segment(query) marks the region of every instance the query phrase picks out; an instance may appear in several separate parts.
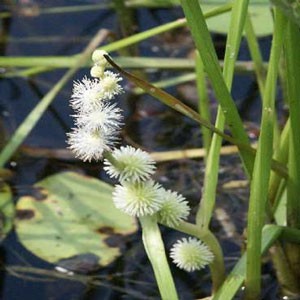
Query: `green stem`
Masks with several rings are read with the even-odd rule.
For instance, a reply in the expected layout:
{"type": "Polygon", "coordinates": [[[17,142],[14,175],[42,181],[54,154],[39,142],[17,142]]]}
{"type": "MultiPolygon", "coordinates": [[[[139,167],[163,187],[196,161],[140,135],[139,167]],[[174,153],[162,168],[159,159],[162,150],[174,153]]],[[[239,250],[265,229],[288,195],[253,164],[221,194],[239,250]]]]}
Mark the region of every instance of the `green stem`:
{"type": "Polygon", "coordinates": [[[109,151],[105,150],[104,152],[103,150],[103,158],[107,159],[116,169],[121,170],[124,168],[124,164],[120,161],[115,159],[116,158],[112,155],[111,151],[109,151]]]}
{"type": "MultiPolygon", "coordinates": [[[[290,262],[288,261],[286,253],[284,252],[280,243],[276,243],[270,250],[271,257],[278,280],[280,286],[281,286],[284,295],[288,295],[293,294],[297,292],[299,293],[299,286],[295,275],[292,270],[290,262]]],[[[272,208],[272,214],[276,220],[277,223],[282,224],[286,224],[286,207],[285,198],[282,193],[286,190],[286,180],[277,175],[275,172],[271,172],[268,194],[269,201],[272,208]],[[285,217],[280,217],[282,215],[285,217]]],[[[282,132],[280,138],[280,142],[279,146],[275,151],[273,157],[277,160],[286,165],[288,158],[289,137],[290,127],[290,119],[288,119],[282,132]]],[[[281,235],[281,239],[285,241],[287,236],[289,236],[285,234],[285,229],[284,227],[281,235]]],[[[300,234],[298,238],[300,238],[300,234]]]]}
{"type": "Polygon", "coordinates": [[[295,228],[287,227],[282,227],[282,230],[281,239],[288,242],[300,244],[300,230],[295,228]]]}
{"type": "Polygon", "coordinates": [[[263,225],[266,211],[265,212],[268,190],[268,185],[270,176],[272,155],[273,141],[274,108],[276,87],[279,61],[283,42],[283,35],[286,20],[278,10],[275,10],[275,27],[270,57],[270,60],[265,89],[263,97],[263,105],[261,129],[254,166],[253,177],[251,184],[248,216],[247,235],[247,267],[246,290],[246,300],[255,300],[260,298],[261,280],[261,264],[260,255],[262,232],[263,225]]]}
{"type": "MultiPolygon", "coordinates": [[[[278,242],[276,242],[270,249],[270,253],[276,274],[279,283],[282,291],[282,294],[286,296],[296,296],[300,291],[299,283],[296,277],[291,270],[291,266],[286,256],[286,254],[283,250],[282,245],[278,242]]],[[[281,236],[282,237],[284,233],[282,233],[281,236]]]]}
{"type": "Polygon", "coordinates": [[[162,240],[160,231],[157,222],[156,217],[152,216],[145,216],[139,218],[142,228],[142,233],[143,241],[145,249],[154,271],[155,276],[159,289],[161,296],[163,300],[174,300],[178,299],[178,297],[170,269],[168,263],[165,251],[164,244],[162,240]]]}
{"type": "Polygon", "coordinates": [[[251,57],[253,61],[254,65],[254,69],[260,92],[261,95],[263,95],[265,84],[266,74],[266,70],[261,54],[258,43],[257,38],[255,34],[252,22],[250,17],[248,13],[246,18],[245,27],[245,34],[247,41],[251,57]]]}
{"type": "Polygon", "coordinates": [[[293,22],[289,21],[286,42],[287,79],[289,111],[290,115],[289,148],[289,161],[288,165],[289,173],[288,186],[287,221],[290,226],[300,229],[300,203],[299,199],[300,189],[300,159],[299,161],[300,153],[300,128],[299,124],[300,116],[300,103],[299,98],[300,88],[299,84],[300,80],[300,54],[299,50],[300,44],[300,35],[299,28],[293,22]]]}
{"type": "MultiPolygon", "coordinates": [[[[212,298],[212,300],[229,300],[234,299],[235,295],[241,287],[244,282],[246,274],[246,254],[244,254],[239,260],[227,278],[222,286],[218,291],[212,298]]],[[[262,235],[262,241],[260,250],[258,255],[263,255],[273,244],[278,238],[282,232],[283,228],[279,226],[271,225],[267,225],[263,228],[262,235]]],[[[257,297],[256,300],[261,298],[257,297]]]]}
{"type": "MultiPolygon", "coordinates": [[[[25,58],[11,57],[0,57],[0,66],[16,66],[15,62],[21,67],[32,66],[32,65],[36,66],[37,64],[45,66],[45,70],[48,71],[49,67],[53,69],[54,67],[58,68],[65,67],[71,67],[76,63],[79,53],[70,57],[69,56],[61,57],[54,56],[44,57],[35,57],[25,58]]],[[[127,47],[140,42],[147,39],[159,34],[178,28],[183,27],[187,24],[186,19],[182,18],[147,30],[108,44],[100,47],[100,49],[110,52],[122,49],[122,48],[127,47]]],[[[205,13],[204,17],[209,18],[226,12],[231,10],[231,3],[227,3],[227,4],[217,7],[205,13]]],[[[41,69],[38,70],[41,72],[41,69]]]]}
{"type": "MultiPolygon", "coordinates": [[[[214,133],[212,140],[209,153],[208,153],[205,171],[205,175],[204,179],[202,196],[199,207],[196,217],[196,224],[201,228],[207,230],[209,227],[215,205],[216,197],[216,189],[218,180],[218,176],[220,157],[220,151],[222,143],[222,138],[214,133]]],[[[218,108],[215,126],[219,130],[223,131],[225,124],[225,117],[220,106],[218,108]]]]}
{"type": "MultiPolygon", "coordinates": [[[[113,59],[124,68],[133,69],[141,69],[139,68],[147,69],[151,72],[152,69],[162,69],[184,71],[195,69],[195,60],[190,58],[150,57],[149,56],[145,57],[141,56],[137,57],[117,56],[113,59]]],[[[68,68],[74,66],[74,57],[56,56],[42,56],[44,57],[36,56],[15,56],[11,57],[0,57],[1,67],[34,67],[38,69],[43,67],[68,68]]],[[[250,74],[254,72],[255,64],[251,61],[237,61],[235,65],[235,72],[242,74],[250,74]]],[[[82,67],[87,67],[92,66],[93,62],[89,61],[82,67]]],[[[29,76],[32,74],[29,70],[23,70],[23,73],[29,76]]],[[[224,64],[224,63],[221,59],[219,63],[222,69],[224,64]]],[[[269,63],[265,62],[263,66],[266,69],[269,63]]],[[[34,71],[37,73],[42,71],[42,69],[34,71]]],[[[193,72],[194,76],[191,80],[196,78],[193,72]]]]}
{"type": "MultiPolygon", "coordinates": [[[[256,75],[261,96],[263,94],[265,83],[266,71],[260,51],[259,46],[254,30],[250,15],[248,14],[245,25],[245,32],[250,52],[252,60],[253,60],[254,64],[254,68],[256,75]]],[[[274,148],[278,148],[277,147],[280,141],[280,133],[278,121],[276,112],[274,112],[274,148]]]]}
{"type": "MultiPolygon", "coordinates": [[[[142,227],[142,231],[143,241],[145,249],[154,271],[155,276],[159,289],[162,299],[168,300],[169,299],[178,299],[176,290],[171,272],[168,263],[165,252],[164,244],[163,243],[160,232],[157,222],[157,218],[154,216],[144,216],[139,218],[142,227]]],[[[104,151],[103,156],[105,158],[118,169],[122,169],[123,167],[122,162],[116,160],[110,151],[104,151]]]]}
{"type": "MultiPolygon", "coordinates": [[[[208,154],[205,172],[204,184],[202,197],[196,219],[196,224],[202,228],[208,229],[210,221],[212,216],[216,198],[216,190],[217,186],[219,169],[220,151],[222,144],[222,138],[214,133],[212,140],[209,153],[208,154]]],[[[231,90],[234,72],[234,67],[240,45],[248,4],[248,0],[242,0],[234,2],[232,10],[231,20],[227,38],[223,72],[224,81],[228,89],[231,90]]],[[[222,109],[222,105],[219,105],[215,126],[215,127],[222,131],[224,130],[225,122],[225,115],[222,109]]]]}
{"type": "MultiPolygon", "coordinates": [[[[287,29],[286,44],[285,42],[287,73],[287,87],[290,118],[289,147],[289,156],[288,163],[289,177],[287,181],[287,224],[293,228],[300,229],[300,203],[299,199],[300,189],[300,129],[299,123],[300,117],[300,103],[299,98],[300,88],[299,84],[300,80],[300,54],[299,50],[300,44],[300,35],[299,28],[293,21],[289,20],[287,29]]],[[[300,249],[299,245],[289,244],[287,250],[288,257],[290,261],[292,269],[300,281],[300,249]]]]}
{"type": "MultiPolygon", "coordinates": [[[[249,145],[248,135],[245,131],[241,120],[234,102],[230,94],[226,83],[224,80],[215,50],[198,0],[180,0],[197,49],[199,51],[207,73],[210,79],[217,98],[225,116],[233,137],[243,144],[249,145]]],[[[253,164],[253,157],[246,151],[241,149],[240,153],[243,161],[246,173],[250,176],[252,174],[253,164]]],[[[235,51],[235,45],[227,44],[228,50],[228,59],[235,61],[237,53],[235,51]]],[[[244,5],[244,1],[235,1],[234,5],[244,5]]],[[[229,67],[227,72],[231,74],[231,69],[234,68],[234,64],[229,67]]],[[[240,32],[236,31],[236,36],[233,38],[237,38],[240,32]]]]}
{"type": "MultiPolygon", "coordinates": [[[[282,131],[280,139],[279,148],[275,149],[273,157],[279,162],[285,165],[287,164],[288,158],[289,139],[290,123],[290,119],[288,119],[283,130],[282,131]]],[[[272,171],[270,176],[269,193],[268,191],[269,196],[268,196],[271,206],[273,206],[273,210],[275,211],[277,207],[279,199],[277,196],[278,190],[283,179],[282,177],[277,175],[277,173],[272,171]]]]}
{"type": "MultiPolygon", "coordinates": [[[[211,118],[210,114],[209,105],[209,101],[206,80],[204,66],[198,51],[196,51],[196,82],[199,101],[198,99],[198,108],[199,112],[203,119],[206,119],[209,123],[211,118]]],[[[202,132],[204,149],[206,150],[205,160],[206,160],[209,150],[211,142],[211,137],[212,139],[211,133],[208,129],[203,126],[201,126],[201,128],[202,132]]]]}
{"type": "MultiPolygon", "coordinates": [[[[124,0],[113,0],[114,8],[116,12],[120,26],[121,32],[123,37],[133,36],[134,32],[134,28],[136,28],[136,25],[133,20],[134,20],[134,14],[133,10],[127,7],[124,0]]],[[[121,49],[120,52],[121,55],[133,56],[137,55],[137,48],[132,45],[131,47],[121,49]]]]}

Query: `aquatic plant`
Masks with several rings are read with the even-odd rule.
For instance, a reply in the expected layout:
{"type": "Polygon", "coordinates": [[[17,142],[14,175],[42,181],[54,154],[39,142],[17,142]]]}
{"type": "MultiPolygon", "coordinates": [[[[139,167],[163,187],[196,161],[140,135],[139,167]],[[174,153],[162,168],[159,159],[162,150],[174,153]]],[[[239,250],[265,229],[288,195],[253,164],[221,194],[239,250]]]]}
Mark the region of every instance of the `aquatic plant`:
{"type": "MultiPolygon", "coordinates": [[[[91,78],[86,76],[74,82],[70,104],[74,111],[74,128],[67,135],[67,142],[77,158],[85,162],[102,161],[107,175],[114,181],[118,181],[113,190],[108,188],[105,199],[111,202],[130,222],[132,215],[140,221],[144,246],[155,275],[162,299],[179,299],[169,266],[164,243],[162,239],[159,223],[190,236],[177,241],[171,249],[170,257],[179,268],[186,271],[197,271],[209,265],[212,283],[212,299],[233,299],[239,291],[244,291],[246,300],[255,300],[261,298],[262,256],[269,252],[284,297],[300,295],[299,279],[300,207],[299,201],[300,183],[300,106],[298,101],[300,89],[300,62],[299,5],[294,1],[272,0],[277,6],[272,7],[273,17],[270,12],[269,2],[251,3],[247,0],[235,1],[220,6],[195,0],[167,1],[146,1],[146,5],[181,5],[185,17],[143,32],[133,33],[129,10],[140,1],[112,1],[124,31],[130,32],[127,37],[107,44],[94,51],[108,34],[105,30],[94,38],[82,54],[69,57],[0,57],[0,65],[6,67],[20,67],[3,73],[4,77],[20,76],[27,77],[56,68],[71,67],[66,73],[42,99],[17,129],[0,153],[0,166],[4,167],[15,152],[29,134],[64,84],[70,80],[79,68],[90,66],[90,56],[93,64],[90,69],[91,78]],[[188,200],[177,191],[165,189],[162,183],[154,181],[156,169],[154,154],[129,146],[124,146],[119,136],[123,125],[123,113],[115,101],[117,96],[124,92],[121,84],[123,77],[138,87],[132,90],[137,94],[147,93],[178,112],[198,123],[202,129],[205,161],[204,181],[194,223],[187,221],[191,209],[188,200]],[[234,145],[239,154],[250,191],[244,242],[245,250],[229,274],[225,274],[224,259],[221,246],[210,226],[215,210],[220,167],[223,139],[234,145]],[[148,38],[184,26],[189,27],[195,46],[194,59],[132,57],[131,46],[148,38]],[[250,72],[255,75],[262,101],[262,112],[257,145],[250,144],[248,133],[231,92],[235,70],[250,72]],[[191,80],[196,80],[199,97],[199,113],[161,88],[191,80]],[[189,69],[191,73],[151,84],[140,73],[124,71],[127,67],[141,70],[157,68],[169,68],[175,66],[184,70],[189,69]],[[276,97],[279,77],[289,115],[282,130],[277,117],[276,97]],[[208,28],[227,34],[224,61],[220,63],[208,28]],[[263,61],[257,38],[258,36],[273,33],[269,62],[263,61]],[[206,78],[208,78],[219,106],[214,126],[211,119],[206,78]],[[248,63],[236,62],[243,34],[248,45],[252,61],[248,63]],[[224,18],[215,18],[216,22],[207,22],[206,18],[225,13],[224,18]],[[114,60],[106,52],[120,51],[121,56],[114,60]],[[120,73],[118,74],[106,69],[110,66],[120,73]],[[202,13],[208,7],[212,9],[202,13]]],[[[0,194],[5,204],[13,196],[7,184],[0,194]]],[[[12,218],[14,205],[11,200],[7,214],[12,218]]],[[[195,157],[193,152],[185,151],[180,157],[195,157]]],[[[13,224],[4,224],[4,230],[8,231],[13,224]]],[[[71,174],[67,182],[75,179],[71,174]]]]}
{"type": "MultiPolygon", "coordinates": [[[[131,146],[122,146],[116,149],[116,143],[121,125],[120,121],[122,118],[120,109],[114,104],[107,104],[107,101],[112,101],[114,97],[121,93],[122,89],[118,83],[121,79],[117,74],[105,70],[107,63],[105,56],[109,55],[104,51],[96,50],[92,56],[94,63],[90,73],[97,79],[91,80],[85,77],[81,82],[75,81],[71,101],[71,105],[76,112],[74,116],[77,127],[68,135],[69,148],[74,151],[75,155],[84,161],[99,160],[104,158],[104,169],[110,177],[119,179],[120,184],[116,185],[113,194],[113,201],[116,207],[125,213],[140,219],[143,231],[143,240],[146,251],[152,264],[161,295],[163,299],[178,299],[177,294],[165,253],[164,247],[157,224],[158,221],[168,226],[175,227],[188,218],[190,209],[185,198],[176,192],[165,190],[162,186],[151,179],[151,175],[156,171],[155,163],[149,154],[140,149],[136,149],[131,146]],[[161,250],[159,256],[156,249],[161,250]],[[95,67],[101,70],[95,72],[95,67]]],[[[193,239],[184,240],[175,244],[170,255],[178,266],[187,271],[193,271],[204,267],[213,261],[214,256],[207,246],[200,242],[193,239]]]]}

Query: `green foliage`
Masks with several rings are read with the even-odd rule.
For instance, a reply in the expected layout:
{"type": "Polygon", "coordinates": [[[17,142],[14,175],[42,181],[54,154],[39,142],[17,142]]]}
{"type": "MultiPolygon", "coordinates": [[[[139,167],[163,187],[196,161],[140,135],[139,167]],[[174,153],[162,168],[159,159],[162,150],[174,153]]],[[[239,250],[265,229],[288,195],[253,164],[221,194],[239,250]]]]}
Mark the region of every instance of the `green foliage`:
{"type": "Polygon", "coordinates": [[[297,0],[271,0],[273,4],[279,7],[283,12],[291,21],[296,23],[299,27],[300,25],[300,2],[297,0]]]}
{"type": "MultiPolygon", "coordinates": [[[[212,300],[216,300],[233,299],[235,295],[241,287],[245,280],[246,272],[246,254],[244,254],[235,265],[235,266],[231,272],[227,277],[223,285],[219,290],[213,297],[212,300]]],[[[261,254],[265,253],[269,248],[273,244],[283,231],[282,227],[271,225],[266,225],[263,229],[262,233],[262,237],[261,254]]]]}

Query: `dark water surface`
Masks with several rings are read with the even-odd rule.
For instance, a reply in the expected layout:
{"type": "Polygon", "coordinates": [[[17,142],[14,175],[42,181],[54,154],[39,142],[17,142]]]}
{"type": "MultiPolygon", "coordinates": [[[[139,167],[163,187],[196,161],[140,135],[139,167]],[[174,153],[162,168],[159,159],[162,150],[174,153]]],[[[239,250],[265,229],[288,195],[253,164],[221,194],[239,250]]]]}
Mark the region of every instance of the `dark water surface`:
{"type": "MultiPolygon", "coordinates": [[[[18,241],[13,231],[2,243],[0,256],[3,264],[8,270],[1,273],[0,299],[159,299],[151,268],[144,253],[140,232],[129,238],[123,255],[113,264],[96,273],[99,279],[94,286],[91,278],[86,274],[84,284],[81,277],[72,276],[74,280],[56,279],[52,276],[19,273],[11,267],[17,266],[28,267],[49,271],[54,270],[54,266],[39,259],[27,251],[18,241]]],[[[1,44],[2,55],[13,56],[71,55],[80,52],[99,29],[107,28],[118,35],[120,31],[115,14],[110,10],[96,10],[79,13],[49,14],[39,14],[39,9],[45,7],[102,3],[104,1],[19,1],[11,18],[2,23],[2,28],[7,28],[8,40],[1,44]],[[36,15],[24,16],[24,8],[29,14],[32,10],[36,15]]],[[[118,100],[120,105],[126,112],[127,120],[123,135],[124,141],[151,151],[194,148],[202,146],[201,135],[198,125],[148,96],[138,97],[130,94],[130,84],[125,82],[126,94],[118,100]]],[[[213,220],[212,229],[217,232],[225,253],[227,266],[229,270],[239,258],[242,241],[242,232],[245,225],[245,213],[248,191],[228,192],[221,189],[221,185],[231,179],[244,179],[239,158],[233,155],[222,160],[220,175],[220,188],[218,195],[218,207],[220,211],[213,220]],[[225,213],[233,217],[230,226],[225,225],[221,216],[225,213]],[[233,232],[228,232],[227,228],[232,228],[233,232]]],[[[17,78],[0,80],[0,107],[2,119],[7,136],[11,135],[40,99],[60,78],[66,70],[57,70],[36,76],[30,80],[17,78]]],[[[99,178],[103,177],[100,163],[85,164],[71,159],[27,156],[22,152],[7,166],[15,173],[11,183],[17,200],[18,196],[30,194],[34,183],[51,174],[64,170],[77,170],[99,178]]],[[[69,104],[72,82],[68,82],[26,140],[24,144],[32,148],[62,149],[66,147],[66,134],[72,125],[69,104]]],[[[185,159],[180,161],[160,163],[156,177],[165,187],[180,191],[189,199],[194,213],[200,196],[204,170],[204,163],[200,160],[185,159]]],[[[164,57],[186,57],[193,48],[187,30],[176,30],[175,35],[167,34],[142,42],[138,47],[141,55],[164,57]]],[[[257,87],[251,75],[235,77],[233,93],[245,121],[249,121],[254,130],[260,111],[257,87]]],[[[181,299],[192,299],[210,294],[210,284],[208,270],[189,274],[172,268],[181,299]]],[[[135,16],[138,30],[142,31],[157,25],[182,17],[181,9],[138,9],[135,16]]],[[[273,283],[274,277],[270,266],[266,263],[264,277],[266,289],[264,299],[275,299],[276,287],[273,283]]],[[[167,90],[185,101],[191,106],[196,107],[196,89],[191,85],[184,86],[191,91],[191,97],[185,97],[181,89],[171,88],[167,90]]],[[[181,234],[162,228],[167,248],[169,248],[181,234]]],[[[149,80],[156,81],[175,75],[167,71],[162,71],[149,74],[149,80]]],[[[222,57],[225,38],[219,35],[214,36],[221,57],[222,57]]],[[[263,38],[260,43],[266,58],[270,43],[270,38],[263,38]]],[[[249,59],[249,54],[244,41],[239,59],[249,59]]],[[[81,78],[90,71],[82,68],[75,78],[81,78]]],[[[2,10],[8,10],[8,6],[2,5],[2,10]]],[[[215,110],[215,101],[212,95],[212,102],[215,110]]]]}

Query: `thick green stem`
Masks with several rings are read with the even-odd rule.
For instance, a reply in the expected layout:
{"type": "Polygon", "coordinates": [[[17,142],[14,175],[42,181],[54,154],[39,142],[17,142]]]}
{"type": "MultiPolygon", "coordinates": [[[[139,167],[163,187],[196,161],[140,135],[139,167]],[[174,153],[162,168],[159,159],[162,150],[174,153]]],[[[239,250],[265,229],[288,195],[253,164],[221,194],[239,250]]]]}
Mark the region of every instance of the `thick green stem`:
{"type": "Polygon", "coordinates": [[[261,282],[261,256],[260,251],[261,247],[262,231],[266,210],[266,205],[271,167],[271,163],[273,151],[273,134],[274,114],[275,94],[277,81],[278,67],[283,41],[283,35],[286,20],[278,10],[275,10],[275,27],[271,51],[270,60],[265,89],[263,97],[263,106],[261,130],[255,159],[253,175],[250,190],[250,195],[248,216],[247,237],[247,266],[246,289],[246,300],[256,300],[260,298],[261,282]]]}
{"type": "MultiPolygon", "coordinates": [[[[207,163],[205,171],[205,175],[203,193],[199,209],[197,215],[196,224],[203,228],[208,229],[215,204],[216,196],[216,189],[218,180],[218,176],[220,155],[220,151],[222,144],[222,138],[214,133],[207,159],[207,163]]],[[[231,90],[234,72],[234,67],[240,45],[246,14],[247,14],[248,0],[235,1],[232,8],[231,21],[226,44],[223,73],[224,81],[229,91],[231,90]]],[[[222,104],[220,104],[218,110],[215,127],[222,131],[224,130],[225,122],[225,117],[226,115],[222,109],[222,104]]]]}
{"type": "MultiPolygon", "coordinates": [[[[264,63],[261,55],[258,42],[254,30],[250,15],[248,14],[245,25],[245,33],[247,40],[252,60],[253,60],[254,64],[254,68],[256,76],[258,82],[259,90],[262,97],[264,89],[265,84],[266,70],[264,67],[264,63]]],[[[276,112],[274,112],[274,147],[275,149],[278,145],[280,141],[280,134],[279,125],[276,112]]]]}
{"type": "MultiPolygon", "coordinates": [[[[285,42],[287,73],[287,85],[289,108],[291,127],[290,125],[289,140],[289,156],[288,163],[289,177],[287,183],[287,224],[293,228],[300,229],[300,203],[299,199],[300,189],[300,130],[299,122],[300,118],[300,103],[299,99],[300,89],[300,53],[299,49],[300,45],[300,35],[299,28],[293,21],[289,20],[287,29],[286,44],[285,42]]],[[[289,244],[287,250],[288,257],[290,261],[292,269],[300,281],[300,249],[299,245],[289,244]]]]}
{"type": "MultiPolygon", "coordinates": [[[[6,57],[0,56],[0,66],[17,66],[21,67],[32,66],[34,70],[38,64],[40,67],[36,71],[40,73],[44,70],[44,71],[48,71],[50,67],[50,69],[57,68],[72,67],[76,62],[79,54],[71,56],[59,57],[55,56],[43,57],[20,57],[6,57]],[[42,69],[42,65],[46,67],[42,69]]],[[[178,28],[182,27],[186,25],[186,20],[182,18],[150,29],[108,44],[97,48],[110,52],[115,51],[138,43],[149,38],[162,33],[178,28]]],[[[217,7],[205,13],[204,17],[207,18],[213,17],[231,10],[231,3],[227,3],[227,4],[217,7]]],[[[26,72],[31,74],[35,71],[29,68],[26,72]]]]}
{"type": "MultiPolygon", "coordinates": [[[[224,79],[221,70],[213,44],[198,0],[180,0],[195,43],[196,47],[200,54],[205,67],[205,69],[211,81],[214,91],[219,102],[233,136],[236,139],[241,143],[249,145],[249,140],[247,134],[244,129],[243,125],[234,102],[229,92],[227,84],[224,79]]],[[[253,157],[242,149],[240,149],[240,153],[247,174],[251,177],[253,166],[253,157]]],[[[228,60],[235,61],[237,54],[235,44],[228,44],[227,45],[228,60]]],[[[239,42],[238,38],[241,32],[242,28],[238,28],[232,36],[232,41],[239,42]]],[[[232,69],[234,68],[234,64],[228,64],[228,74],[232,74],[232,69]]],[[[233,5],[245,5],[246,2],[242,1],[236,1],[233,5]]]]}
{"type": "Polygon", "coordinates": [[[147,254],[152,266],[162,299],[165,300],[174,300],[178,299],[178,297],[173,279],[168,263],[165,251],[164,244],[162,240],[160,231],[157,222],[156,217],[152,216],[139,217],[142,228],[142,234],[144,246],[147,254]]]}
{"type": "MultiPolygon", "coordinates": [[[[212,300],[228,300],[235,299],[234,297],[235,295],[241,287],[244,282],[246,273],[246,254],[244,254],[239,260],[227,278],[222,286],[218,291],[212,298],[212,300]]],[[[262,243],[260,252],[262,256],[269,248],[269,247],[273,245],[274,241],[276,241],[282,232],[283,228],[279,226],[271,225],[266,225],[263,230],[262,239],[262,243]]],[[[260,299],[259,296],[256,300],[260,299]]]]}

